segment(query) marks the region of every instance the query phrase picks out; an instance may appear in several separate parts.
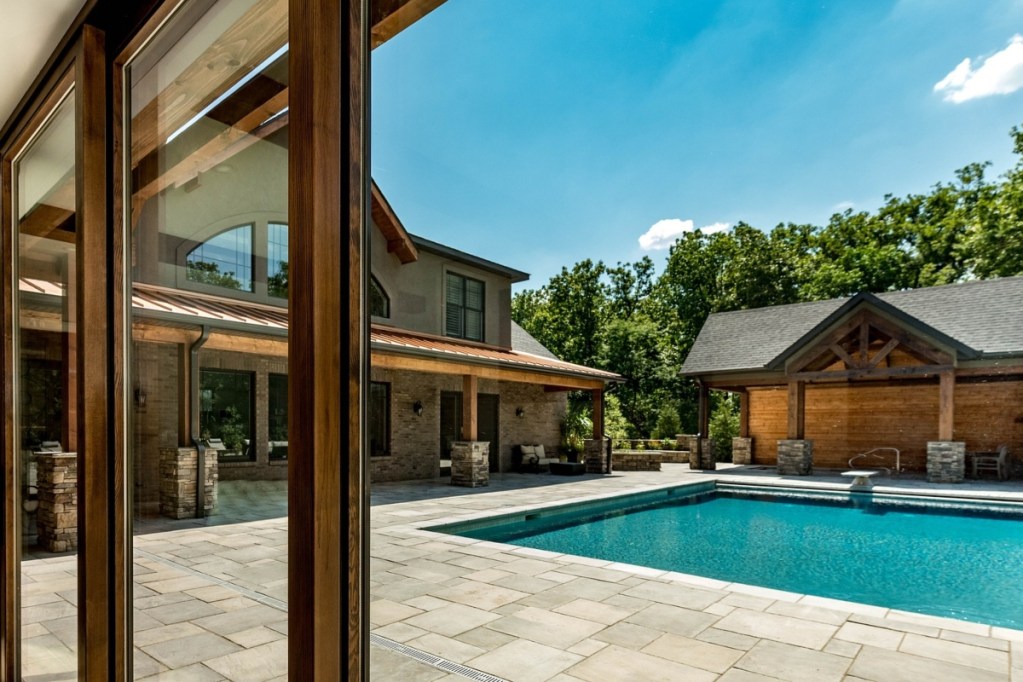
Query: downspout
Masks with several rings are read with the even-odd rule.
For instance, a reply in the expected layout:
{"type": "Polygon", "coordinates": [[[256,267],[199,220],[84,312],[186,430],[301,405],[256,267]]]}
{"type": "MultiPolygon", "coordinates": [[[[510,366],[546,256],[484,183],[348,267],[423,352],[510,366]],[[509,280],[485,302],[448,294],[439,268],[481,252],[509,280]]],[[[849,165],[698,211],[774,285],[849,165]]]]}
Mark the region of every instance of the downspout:
{"type": "Polygon", "coordinates": [[[200,379],[199,352],[208,340],[211,332],[210,326],[205,324],[201,326],[201,333],[199,337],[190,347],[190,360],[189,364],[190,376],[190,409],[191,437],[197,452],[196,510],[195,518],[205,518],[205,462],[206,448],[200,437],[200,379]]]}

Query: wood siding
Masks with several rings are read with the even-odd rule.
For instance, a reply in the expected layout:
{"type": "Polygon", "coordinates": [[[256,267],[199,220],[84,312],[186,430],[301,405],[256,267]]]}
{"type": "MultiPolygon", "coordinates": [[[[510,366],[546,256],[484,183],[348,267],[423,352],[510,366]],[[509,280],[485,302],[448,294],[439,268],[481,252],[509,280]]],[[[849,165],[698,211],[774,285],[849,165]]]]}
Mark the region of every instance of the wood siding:
{"type": "MultiPolygon", "coordinates": [[[[937,381],[887,385],[846,384],[835,386],[808,386],[806,390],[805,435],[814,441],[814,464],[824,468],[846,468],[851,457],[875,447],[895,447],[901,450],[903,466],[911,470],[925,470],[926,442],[938,439],[939,389],[937,381]]],[[[1005,442],[1017,456],[1023,455],[1023,385],[1022,381],[957,382],[954,395],[955,403],[954,439],[966,442],[967,450],[990,450],[1005,442]]],[[[776,463],[777,441],[786,437],[787,417],[787,391],[785,387],[749,388],[749,429],[753,442],[753,461],[758,464],[776,463]]]]}

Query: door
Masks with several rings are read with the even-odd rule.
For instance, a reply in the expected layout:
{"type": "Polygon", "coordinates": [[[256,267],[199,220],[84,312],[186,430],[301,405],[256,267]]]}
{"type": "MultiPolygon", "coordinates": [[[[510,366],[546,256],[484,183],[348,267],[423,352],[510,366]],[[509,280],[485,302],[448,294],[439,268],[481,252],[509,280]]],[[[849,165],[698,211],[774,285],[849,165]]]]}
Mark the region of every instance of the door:
{"type": "Polygon", "coordinates": [[[489,472],[499,472],[499,419],[498,415],[499,401],[499,396],[494,394],[479,394],[477,402],[478,418],[478,441],[489,441],[489,472]]]}
{"type": "MultiPolygon", "coordinates": [[[[462,439],[462,392],[441,392],[440,447],[440,470],[448,469],[446,473],[450,475],[450,455],[452,442],[462,439]]],[[[499,396],[495,394],[478,394],[477,399],[478,424],[477,440],[489,442],[489,471],[494,472],[499,471],[499,396]]]]}

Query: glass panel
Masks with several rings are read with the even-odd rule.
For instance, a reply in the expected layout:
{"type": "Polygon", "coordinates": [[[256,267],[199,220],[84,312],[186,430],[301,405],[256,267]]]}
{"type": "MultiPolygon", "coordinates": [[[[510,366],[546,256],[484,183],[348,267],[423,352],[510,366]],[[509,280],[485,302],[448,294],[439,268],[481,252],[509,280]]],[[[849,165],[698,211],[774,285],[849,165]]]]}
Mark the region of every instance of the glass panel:
{"type": "Polygon", "coordinates": [[[186,258],[186,268],[187,278],[192,281],[238,290],[253,291],[252,268],[253,257],[252,244],[252,225],[246,225],[227,230],[209,239],[191,251],[186,258]]]}
{"type": "Polygon", "coordinates": [[[18,370],[14,383],[16,394],[15,467],[20,498],[22,659],[22,679],[77,680],[77,449],[75,273],[76,226],[75,221],[75,99],[73,91],[64,100],[15,164],[15,204],[18,256],[15,265],[14,349],[18,370]]]}
{"type": "Polygon", "coordinates": [[[284,224],[271,222],[268,226],[267,247],[267,264],[268,274],[267,283],[269,295],[286,299],[288,295],[288,226],[284,224]]]}
{"type": "Polygon", "coordinates": [[[268,402],[269,406],[268,417],[269,456],[271,460],[287,460],[288,452],[288,376],[280,374],[270,374],[268,378],[268,402]]]}
{"type": "Polygon", "coordinates": [[[200,427],[201,439],[210,447],[218,451],[218,458],[223,461],[234,460],[251,460],[254,453],[252,413],[254,375],[249,373],[203,370],[201,374],[200,397],[200,427]]]}
{"type": "Polygon", "coordinates": [[[137,678],[163,673],[182,679],[273,679],[287,673],[287,361],[288,25],[286,0],[223,0],[186,3],[126,66],[127,135],[128,223],[132,345],[125,381],[136,397],[131,426],[134,516],[134,667],[137,678]]]}
{"type": "Polygon", "coordinates": [[[389,398],[390,388],[389,384],[380,382],[372,382],[370,386],[368,406],[367,407],[370,448],[371,455],[385,455],[389,453],[389,438],[390,404],[389,398]]]}
{"type": "Polygon", "coordinates": [[[371,315],[374,316],[386,318],[390,317],[389,300],[383,289],[375,277],[371,277],[370,288],[370,305],[371,315]]]}

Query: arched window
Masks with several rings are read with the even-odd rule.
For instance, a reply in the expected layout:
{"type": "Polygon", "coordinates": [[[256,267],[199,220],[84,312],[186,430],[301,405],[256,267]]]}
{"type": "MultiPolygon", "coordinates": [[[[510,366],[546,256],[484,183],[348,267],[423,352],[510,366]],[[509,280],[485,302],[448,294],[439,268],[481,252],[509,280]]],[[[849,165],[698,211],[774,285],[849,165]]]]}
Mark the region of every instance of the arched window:
{"type": "Polygon", "coordinates": [[[371,315],[385,318],[390,318],[390,305],[389,298],[376,277],[371,275],[370,292],[370,307],[371,315]]]}
{"type": "Polygon", "coordinates": [[[246,224],[225,230],[194,248],[186,257],[187,278],[192,281],[199,282],[241,291],[253,291],[253,224],[246,224]]]}

